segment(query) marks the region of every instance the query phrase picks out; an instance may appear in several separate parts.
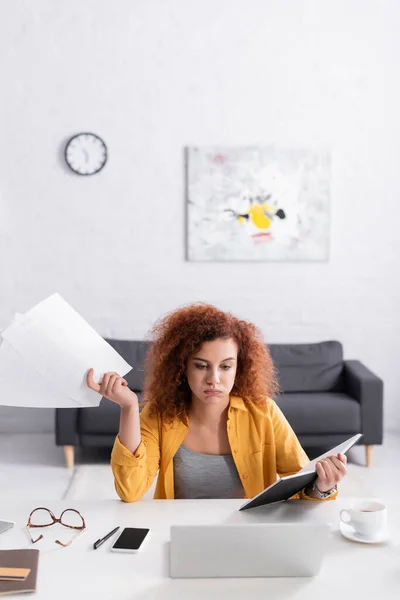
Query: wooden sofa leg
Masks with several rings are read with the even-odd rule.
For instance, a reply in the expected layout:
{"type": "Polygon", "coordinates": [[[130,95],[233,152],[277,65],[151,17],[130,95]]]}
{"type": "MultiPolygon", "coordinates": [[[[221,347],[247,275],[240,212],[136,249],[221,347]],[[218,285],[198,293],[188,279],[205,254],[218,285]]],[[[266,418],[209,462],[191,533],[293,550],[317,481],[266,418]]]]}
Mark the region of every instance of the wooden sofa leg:
{"type": "Polygon", "coordinates": [[[64,446],[64,452],[66,464],[67,468],[72,469],[74,466],[74,446],[64,446]]]}
{"type": "Polygon", "coordinates": [[[365,447],[366,453],[366,466],[369,467],[372,465],[372,455],[373,447],[372,445],[368,445],[365,447]]]}

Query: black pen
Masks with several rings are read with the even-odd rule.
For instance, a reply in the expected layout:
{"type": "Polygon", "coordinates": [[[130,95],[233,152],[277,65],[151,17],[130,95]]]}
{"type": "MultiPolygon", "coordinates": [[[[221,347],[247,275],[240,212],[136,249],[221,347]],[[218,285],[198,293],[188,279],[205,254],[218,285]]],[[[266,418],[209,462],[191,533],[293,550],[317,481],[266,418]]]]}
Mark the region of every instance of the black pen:
{"type": "Polygon", "coordinates": [[[105,536],[103,538],[99,539],[93,544],[93,548],[96,549],[101,545],[115,533],[119,529],[119,525],[105,536]]]}

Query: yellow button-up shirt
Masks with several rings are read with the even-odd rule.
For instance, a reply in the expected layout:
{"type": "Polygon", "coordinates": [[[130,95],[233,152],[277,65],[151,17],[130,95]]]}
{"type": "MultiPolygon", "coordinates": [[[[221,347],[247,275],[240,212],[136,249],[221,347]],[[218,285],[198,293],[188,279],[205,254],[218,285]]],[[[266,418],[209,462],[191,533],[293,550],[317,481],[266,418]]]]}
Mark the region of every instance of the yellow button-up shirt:
{"type": "MultiPolygon", "coordinates": [[[[233,458],[247,498],[252,498],[276,481],[277,474],[281,477],[294,474],[308,463],[308,458],[291,427],[282,412],[273,400],[268,400],[265,406],[261,407],[254,404],[247,404],[239,397],[231,396],[228,412],[227,427],[228,438],[233,458]]],[[[114,476],[116,492],[123,501],[130,502],[140,499],[151,486],[158,472],[158,476],[154,499],[174,499],[174,481],[173,458],[188,432],[188,426],[178,419],[169,424],[163,424],[158,416],[150,417],[147,405],[140,413],[141,429],[141,442],[134,454],[124,447],[117,436],[111,456],[111,464],[114,476]]],[[[303,490],[296,497],[311,499],[303,490]]],[[[337,492],[329,498],[333,499],[337,496],[337,492]]]]}

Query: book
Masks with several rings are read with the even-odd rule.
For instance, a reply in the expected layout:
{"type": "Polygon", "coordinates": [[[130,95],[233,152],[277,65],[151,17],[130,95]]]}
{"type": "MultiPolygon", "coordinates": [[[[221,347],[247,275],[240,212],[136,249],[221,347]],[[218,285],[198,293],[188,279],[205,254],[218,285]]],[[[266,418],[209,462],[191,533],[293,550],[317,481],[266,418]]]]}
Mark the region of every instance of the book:
{"type": "Polygon", "coordinates": [[[14,594],[28,592],[36,592],[37,575],[39,556],[39,550],[33,549],[17,549],[15,550],[0,550],[0,568],[4,578],[0,578],[0,595],[14,594]],[[24,570],[27,576],[23,578],[24,570]]]}
{"type": "Polygon", "coordinates": [[[335,456],[339,453],[345,454],[362,436],[362,434],[356,434],[342,443],[316,458],[311,461],[296,473],[279,479],[271,485],[254,497],[248,500],[240,507],[239,511],[282,501],[287,500],[304,488],[309,485],[317,478],[316,467],[317,462],[329,456],[335,456]]]}

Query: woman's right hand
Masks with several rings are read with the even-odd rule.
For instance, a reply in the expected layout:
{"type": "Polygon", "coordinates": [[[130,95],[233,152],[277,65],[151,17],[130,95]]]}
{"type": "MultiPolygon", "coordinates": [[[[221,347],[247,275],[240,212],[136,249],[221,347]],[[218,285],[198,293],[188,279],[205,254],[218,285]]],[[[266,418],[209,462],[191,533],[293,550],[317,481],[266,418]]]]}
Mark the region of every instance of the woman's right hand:
{"type": "Polygon", "coordinates": [[[87,375],[87,384],[89,388],[99,393],[111,401],[117,404],[122,408],[138,407],[138,403],[139,403],[137,395],[129,389],[127,381],[114,372],[105,373],[100,384],[96,383],[93,378],[94,369],[90,368],[87,375]]]}

